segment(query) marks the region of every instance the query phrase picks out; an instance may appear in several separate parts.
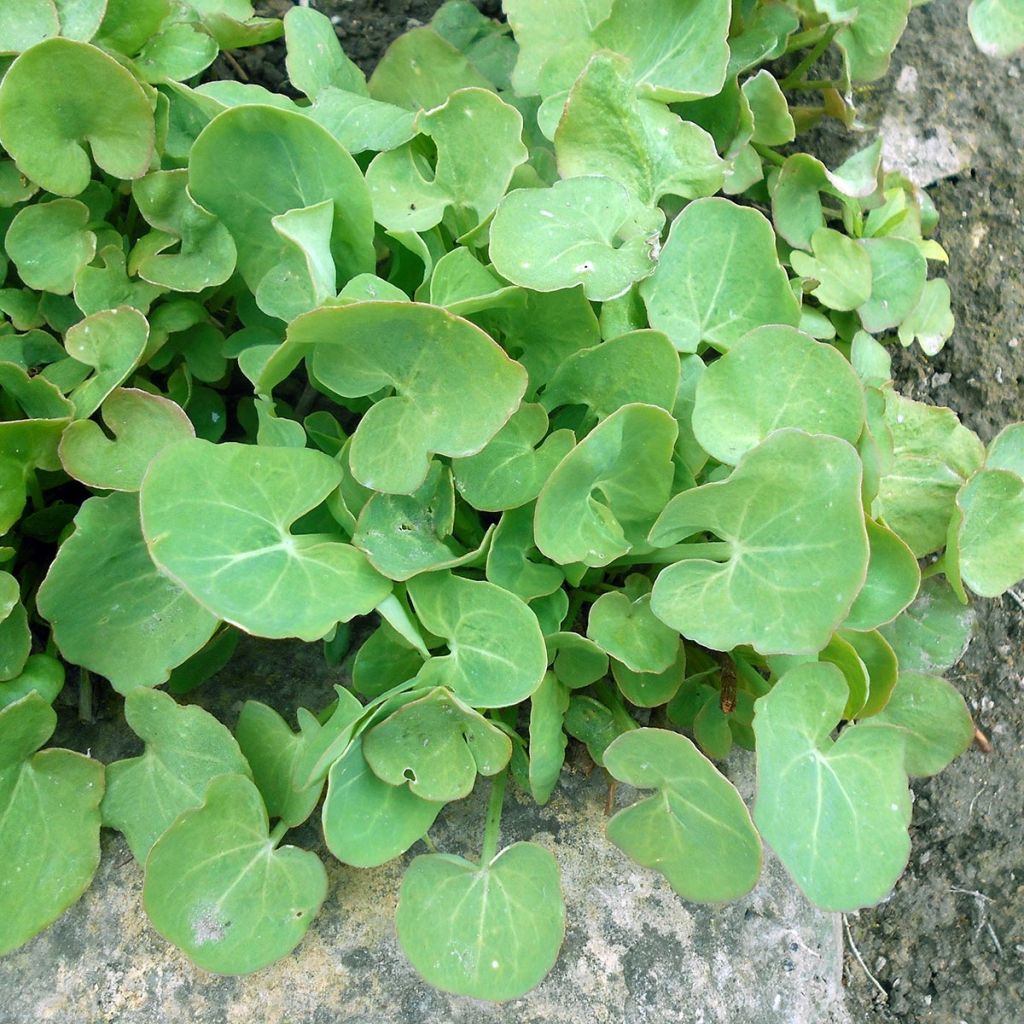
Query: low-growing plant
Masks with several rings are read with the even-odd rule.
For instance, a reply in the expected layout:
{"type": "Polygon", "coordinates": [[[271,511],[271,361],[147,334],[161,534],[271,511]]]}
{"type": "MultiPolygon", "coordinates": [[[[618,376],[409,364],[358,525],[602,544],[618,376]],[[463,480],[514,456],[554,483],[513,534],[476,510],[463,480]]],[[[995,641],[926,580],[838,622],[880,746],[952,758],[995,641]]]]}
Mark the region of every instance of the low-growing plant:
{"type": "MultiPolygon", "coordinates": [[[[756,885],[765,841],[816,905],[846,911],[882,900],[908,861],[909,777],[935,774],[972,742],[973,722],[959,693],[939,676],[961,655],[972,625],[969,593],[995,597],[1024,576],[1024,424],[1010,425],[987,447],[950,412],[901,397],[891,383],[889,342],[937,352],[952,331],[949,288],[928,267],[945,262],[929,197],[881,165],[877,141],[832,170],[791,143],[824,116],[851,120],[853,84],[880,78],[906,22],[912,0],[505,0],[506,25],[457,0],[393,43],[368,82],[343,53],[329,20],[306,7],[269,21],[238,0],[26,0],[1,11],[0,208],[6,252],[0,302],[0,558],[0,953],[21,945],[78,899],[97,869],[101,824],[120,831],[145,872],[144,906],[155,928],[206,970],[251,972],[291,952],[315,917],[328,888],[320,857],[281,841],[320,806],[327,849],[350,866],[379,866],[422,840],[445,805],[492,779],[479,861],[431,851],[410,861],[400,892],[397,938],[416,970],[440,989],[490,999],[516,998],[538,983],[556,960],[565,926],[557,863],[549,849],[523,841],[498,850],[507,779],[544,804],[555,789],[571,737],[615,780],[651,793],[608,820],[608,839],[691,901],[729,901],[756,885]],[[297,730],[264,704],[246,702],[233,731],[184,697],[225,665],[240,634],[320,642],[336,664],[356,637],[349,682],[327,708],[297,709],[297,730]],[[47,744],[68,665],[86,719],[96,684],[114,688],[145,753],[109,765],[47,744]],[[294,98],[235,81],[198,81],[220,51],[283,35],[294,98]],[[715,765],[735,746],[757,751],[754,815],[715,765]],[[830,58],[834,78],[810,78],[830,58]]],[[[1019,20],[1011,0],[976,0],[970,27],[1003,51],[1019,20]]]]}

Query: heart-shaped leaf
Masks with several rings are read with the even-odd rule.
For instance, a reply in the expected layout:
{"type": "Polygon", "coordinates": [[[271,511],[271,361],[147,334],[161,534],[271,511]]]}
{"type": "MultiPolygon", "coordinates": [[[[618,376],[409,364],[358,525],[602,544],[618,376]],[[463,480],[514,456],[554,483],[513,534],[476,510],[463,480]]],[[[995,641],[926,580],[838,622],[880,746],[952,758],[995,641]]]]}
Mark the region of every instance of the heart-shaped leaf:
{"type": "Polygon", "coordinates": [[[63,543],[37,595],[38,612],[52,624],[54,640],[67,660],[107,677],[119,692],[126,693],[137,687],[154,686],[168,679],[171,671],[205,645],[217,627],[217,619],[176,584],[160,573],[150,558],[139,522],[138,500],[134,494],[116,493],[86,500],[75,519],[75,532],[63,543]]]}
{"type": "Polygon", "coordinates": [[[182,442],[167,449],[151,463],[141,490],[142,524],[150,554],[159,567],[218,617],[256,635],[314,640],[323,637],[336,623],[369,612],[389,594],[391,584],[372,569],[361,552],[332,535],[293,534],[290,528],[300,516],[320,505],[341,481],[341,469],[329,456],[308,449],[268,448],[230,443],[215,445],[198,439],[182,442]]]}
{"type": "Polygon", "coordinates": [[[170,445],[195,436],[191,422],[177,404],[159,395],[131,388],[116,388],[103,403],[100,410],[108,433],[92,420],[76,420],[61,435],[59,453],[64,470],[71,476],[92,487],[105,490],[136,491],[140,489],[145,471],[153,458],[170,445]]]}
{"type": "Polygon", "coordinates": [[[231,733],[211,715],[197,706],[181,706],[163,691],[136,688],[125,698],[125,720],[147,746],[142,756],[115,762],[107,768],[107,790],[102,804],[103,823],[122,832],[136,859],[144,863],[153,844],[182,811],[201,805],[208,782],[216,776],[231,773],[249,774],[249,767],[231,733]]]}
{"type": "Polygon", "coordinates": [[[345,755],[337,760],[331,768],[322,817],[325,841],[332,854],[344,863],[357,867],[376,867],[402,854],[428,831],[444,804],[419,797],[407,784],[392,785],[381,780],[369,767],[363,753],[362,739],[353,743],[345,755]]]}
{"type": "Polygon", "coordinates": [[[58,659],[45,654],[31,654],[27,658],[20,674],[13,678],[0,683],[0,709],[7,707],[31,693],[36,693],[48,703],[52,705],[64,686],[65,678],[64,666],[58,659]]]}
{"type": "Polygon", "coordinates": [[[566,578],[560,567],[536,559],[539,554],[534,546],[533,531],[534,508],[531,504],[504,513],[493,535],[487,557],[486,568],[486,579],[526,601],[546,596],[557,590],[566,578]]]}
{"type": "Polygon", "coordinates": [[[762,326],[739,339],[722,358],[710,364],[697,386],[692,419],[694,436],[705,451],[720,461],[734,466],[745,453],[765,440],[775,430],[792,426],[813,434],[827,434],[856,443],[864,427],[864,389],[847,360],[833,346],[817,342],[799,331],[786,327],[762,326]]]}
{"type": "Polygon", "coordinates": [[[958,578],[981,597],[997,597],[1024,579],[1024,479],[1016,473],[1002,469],[984,469],[969,479],[956,496],[957,516],[950,525],[950,546],[947,550],[947,558],[955,555],[958,578]]]}
{"type": "Polygon", "coordinates": [[[859,725],[848,726],[834,743],[830,737],[849,699],[846,683],[835,665],[805,664],[787,672],[755,706],[754,731],[756,735],[758,788],[753,817],[761,834],[811,901],[825,910],[850,911],[879,902],[889,892],[906,865],[910,847],[907,829],[912,813],[904,762],[904,740],[895,730],[859,725]]]}
{"type": "Polygon", "coordinates": [[[630,551],[633,546],[644,545],[647,531],[668,500],[673,474],[671,459],[678,426],[668,412],[654,406],[630,403],[604,420],[564,458],[548,479],[538,498],[535,516],[536,543],[540,551],[559,564],[580,562],[593,566],[603,566],[630,551]]]}
{"type": "Polygon", "coordinates": [[[644,728],[622,734],[604,752],[604,766],[616,780],[639,788],[660,790],[657,796],[649,797],[617,813],[606,826],[609,839],[638,863],[662,872],[679,896],[699,902],[719,902],[737,898],[752,890],[761,872],[762,848],[748,811],[736,790],[686,738],[670,731],[644,728]]]}
{"type": "Polygon", "coordinates": [[[418,856],[408,868],[402,882],[396,921],[400,946],[418,972],[431,984],[443,990],[480,999],[505,1000],[519,997],[538,984],[553,966],[564,936],[565,914],[557,862],[549,851],[535,844],[520,842],[504,849],[488,863],[480,866],[457,856],[440,854],[418,856]]]}
{"type": "Polygon", "coordinates": [[[762,653],[816,654],[843,620],[866,579],[869,551],[860,496],[861,464],[853,447],[840,439],[788,429],[775,432],[744,456],[728,479],[680,493],[667,505],[651,532],[651,543],[666,545],[706,530],[721,538],[728,547],[722,563],[702,558],[699,545],[694,558],[682,560],[661,572],[654,586],[651,608],[660,619],[686,637],[712,649],[726,651],[747,643],[762,653]]]}
{"type": "Polygon", "coordinates": [[[313,377],[335,393],[351,399],[371,395],[390,387],[396,393],[375,403],[361,420],[352,437],[350,459],[355,478],[366,487],[388,493],[411,494],[425,481],[433,453],[459,458],[479,452],[516,411],[526,386],[526,374],[486,334],[469,322],[436,307],[414,303],[370,301],[312,311],[293,322],[282,350],[265,368],[259,387],[268,389],[284,378],[302,356],[309,355],[313,377]],[[460,394],[463,416],[450,415],[450,394],[460,394]]]}
{"type": "Polygon", "coordinates": [[[440,106],[417,114],[415,130],[431,139],[436,150],[436,164],[433,169],[424,159],[417,141],[377,155],[366,172],[376,220],[389,230],[422,232],[437,225],[449,210],[459,235],[474,229],[490,215],[506,191],[516,168],[527,160],[528,152],[521,140],[523,122],[519,111],[485,88],[467,88],[452,93],[440,106]]]}
{"type": "Polygon", "coordinates": [[[944,673],[959,661],[968,646],[973,632],[976,616],[970,604],[962,604],[946,580],[938,577],[932,577],[923,581],[920,592],[911,605],[892,622],[882,626],[880,630],[896,652],[902,670],[930,674],[944,673]]]}
{"type": "Polygon", "coordinates": [[[283,18],[286,49],[286,66],[291,84],[311,100],[316,100],[325,89],[334,88],[356,94],[366,95],[367,89],[364,75],[345,54],[331,21],[326,15],[307,7],[292,7],[283,18]]]}
{"type": "Polygon", "coordinates": [[[0,820],[11,824],[0,831],[0,856],[7,869],[0,876],[0,956],[21,945],[61,915],[87,888],[100,861],[100,824],[99,805],[104,791],[104,766],[90,758],[68,750],[53,749],[37,752],[57,726],[57,715],[39,693],[30,693],[0,711],[0,820]]]}
{"type": "Polygon", "coordinates": [[[611,656],[635,672],[659,673],[667,670],[675,661],[679,646],[678,635],[654,615],[650,607],[650,584],[646,577],[635,575],[626,579],[625,590],[604,593],[590,607],[586,635],[611,656]]]}
{"type": "Polygon", "coordinates": [[[450,655],[430,658],[416,676],[421,686],[448,686],[459,699],[474,707],[502,707],[514,705],[533,693],[543,678],[547,663],[543,636],[535,615],[521,599],[492,583],[468,580],[445,572],[416,576],[408,582],[408,590],[419,618],[425,628],[448,642],[450,655]]]}
{"type": "Polygon", "coordinates": [[[629,702],[639,707],[658,707],[665,704],[673,698],[683,683],[686,670],[686,655],[685,646],[681,641],[677,641],[674,659],[667,669],[656,673],[634,671],[621,662],[613,660],[611,664],[612,674],[621,693],[629,702]]]}
{"type": "Polygon", "coordinates": [[[548,189],[519,189],[511,192],[500,202],[490,227],[490,255],[496,270],[509,281],[532,290],[550,292],[582,285],[587,298],[602,302],[624,294],[634,282],[647,277],[655,267],[655,252],[664,216],[659,211],[641,206],[619,182],[609,177],[591,175],[558,181],[548,189]]]}
{"type": "Polygon", "coordinates": [[[142,177],[150,167],[155,143],[154,117],[148,96],[128,69],[96,47],[69,39],[52,37],[27,50],[17,58],[0,83],[0,143],[14,159],[22,173],[45,190],[64,196],[80,195],[90,181],[93,166],[84,144],[88,143],[95,164],[116,178],[131,179],[142,177]]]}
{"type": "Polygon", "coordinates": [[[511,742],[508,736],[442,687],[438,687],[425,696],[402,707],[391,716],[363,735],[362,751],[367,763],[377,777],[392,786],[408,785],[409,791],[424,800],[442,803],[463,798],[472,791],[478,773],[490,776],[502,770],[511,756],[511,742]]]}
{"type": "Polygon", "coordinates": [[[256,787],[245,775],[231,774],[215,778],[206,790],[202,806],[182,813],[154,845],[147,860],[142,902],[155,929],[180,948],[200,967],[222,974],[241,974],[253,972],[288,954],[302,938],[327,894],[327,874],[317,855],[291,846],[276,849],[269,837],[267,813],[256,787]]]}
{"type": "Polygon", "coordinates": [[[145,352],[149,334],[149,325],[145,317],[130,305],[94,313],[70,327],[65,335],[65,347],[72,358],[94,369],[94,373],[71,391],[69,397],[74,406],[76,418],[89,418],[113,390],[123,383],[140,362],[145,352]]]}
{"type": "Polygon", "coordinates": [[[865,721],[864,725],[895,729],[905,740],[905,769],[910,776],[925,777],[937,774],[971,746],[975,733],[974,723],[962,696],[950,683],[939,677],[910,672],[903,672],[884,709],[865,721]]]}
{"type": "Polygon", "coordinates": [[[11,221],[4,240],[7,255],[15,265],[23,283],[34,290],[66,295],[71,293],[81,272],[92,260],[96,253],[97,237],[87,226],[90,220],[89,208],[83,203],[72,199],[57,199],[52,201],[22,207],[11,221]]]}
{"type": "Polygon", "coordinates": [[[648,312],[651,327],[665,332],[681,352],[696,352],[702,343],[725,351],[749,331],[766,324],[782,324],[796,327],[801,311],[776,254],[775,235],[766,219],[757,211],[718,197],[691,202],[673,224],[653,274],[641,286],[641,293],[648,312]]]}

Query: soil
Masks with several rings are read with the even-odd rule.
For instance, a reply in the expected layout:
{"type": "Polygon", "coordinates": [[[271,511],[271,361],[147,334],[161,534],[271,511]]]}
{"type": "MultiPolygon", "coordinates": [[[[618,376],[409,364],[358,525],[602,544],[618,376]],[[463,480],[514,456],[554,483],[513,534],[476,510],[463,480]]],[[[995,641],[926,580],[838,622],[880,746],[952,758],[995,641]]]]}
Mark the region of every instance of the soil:
{"type": "MultiPolygon", "coordinates": [[[[976,746],[937,778],[914,784],[913,850],[908,870],[885,905],[847,917],[846,1006],[855,1024],[1019,1024],[1024,1012],[1024,601],[1012,595],[995,602],[977,602],[977,633],[963,661],[951,674],[992,746],[988,754],[976,746]]],[[[861,146],[880,124],[893,160],[906,160],[924,183],[951,171],[929,191],[942,217],[939,238],[951,256],[948,276],[958,327],[946,349],[930,361],[915,350],[894,353],[899,387],[914,398],[950,406],[987,441],[1005,423],[1024,417],[1024,177],[1020,174],[1024,141],[1024,61],[993,63],[974,51],[966,26],[966,0],[938,0],[914,12],[889,74],[867,96],[862,114],[866,127],[861,146]]],[[[392,38],[430,19],[438,0],[314,0],[313,5],[332,17],[348,54],[368,73],[392,38]]],[[[236,53],[243,74],[269,88],[288,91],[281,43],[236,53]]],[[[823,154],[852,146],[852,140],[826,132],[819,136],[823,154]]],[[[294,706],[289,694],[303,679],[275,680],[283,712],[294,706]]],[[[290,0],[265,0],[262,12],[279,14],[291,6],[290,0]]],[[[249,649],[254,671],[264,668],[259,645],[249,649]]],[[[238,68],[218,62],[216,74],[239,78],[238,68]]],[[[818,1024],[823,1017],[802,1012],[795,1024],[818,1024]]],[[[499,4],[483,0],[476,5],[492,15],[499,4]]],[[[105,760],[125,751],[94,751],[105,760]]],[[[316,703],[306,689],[301,700],[316,703]]]]}

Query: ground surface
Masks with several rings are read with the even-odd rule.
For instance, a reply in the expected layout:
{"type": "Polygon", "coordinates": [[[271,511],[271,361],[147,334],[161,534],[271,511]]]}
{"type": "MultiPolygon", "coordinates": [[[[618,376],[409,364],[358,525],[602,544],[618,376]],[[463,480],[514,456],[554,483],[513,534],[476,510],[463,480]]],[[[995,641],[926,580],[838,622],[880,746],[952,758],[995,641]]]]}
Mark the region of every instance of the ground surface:
{"type": "MultiPolygon", "coordinates": [[[[559,848],[569,909],[568,942],[551,978],[527,999],[499,1009],[439,995],[417,980],[396,949],[391,922],[402,862],[371,872],[354,872],[328,859],[332,888],[327,906],[297,953],[251,979],[219,979],[195,970],[149,928],[139,906],[141,875],[119,837],[105,834],[104,863],[92,891],[50,931],[0,963],[0,1024],[38,1021],[143,1024],[154,1022],[336,1024],[520,1022],[638,1024],[841,1024],[1019,1024],[1024,1015],[1024,610],[1009,598],[978,604],[978,633],[954,676],[994,748],[988,755],[974,748],[940,777],[917,785],[910,868],[886,905],[849,918],[843,990],[840,986],[841,921],[812,911],[773,866],[754,895],[726,909],[685,907],[656,876],[632,868],[600,836],[604,792],[598,780],[568,769],[561,795],[543,813],[516,803],[507,814],[506,838],[533,838],[559,848]]],[[[1003,424],[1024,415],[1024,62],[993,63],[975,52],[966,30],[966,0],[938,0],[915,12],[890,74],[863,102],[861,145],[880,127],[886,139],[886,159],[929,187],[942,216],[941,240],[948,251],[957,331],[947,350],[931,361],[910,353],[896,359],[902,389],[917,398],[951,406],[987,440],[1003,424]]],[[[253,642],[217,687],[218,710],[230,723],[245,697],[258,696],[288,712],[300,701],[315,706],[328,700],[330,681],[311,649],[253,642]]],[[[390,38],[430,17],[437,0],[313,0],[334,19],[348,53],[369,71],[390,38]]],[[[108,760],[128,753],[112,707],[103,708],[94,728],[68,730],[60,739],[108,760]]],[[[453,852],[472,852],[483,806],[470,800],[435,831],[438,843],[453,852]]],[[[246,74],[274,88],[286,87],[279,45],[239,56],[246,74]]],[[[859,142],[824,131],[815,141],[827,155],[859,142]]],[[[263,6],[282,14],[291,0],[268,0],[263,6]]],[[[295,841],[316,845],[311,827],[295,841]]],[[[743,785],[744,765],[731,766],[743,785]]]]}

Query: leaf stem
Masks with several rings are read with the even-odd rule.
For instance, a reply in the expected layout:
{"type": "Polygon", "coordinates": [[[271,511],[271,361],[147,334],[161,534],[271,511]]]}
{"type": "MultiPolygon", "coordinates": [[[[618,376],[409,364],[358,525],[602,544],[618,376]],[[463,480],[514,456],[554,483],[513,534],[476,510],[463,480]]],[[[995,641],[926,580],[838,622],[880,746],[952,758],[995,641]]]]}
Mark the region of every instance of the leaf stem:
{"type": "Polygon", "coordinates": [[[793,84],[788,87],[790,91],[815,91],[829,89],[834,89],[841,90],[843,85],[842,81],[831,79],[810,79],[799,82],[793,84]]]}
{"type": "Polygon", "coordinates": [[[945,572],[945,554],[921,570],[921,576],[922,580],[945,572]]]}
{"type": "Polygon", "coordinates": [[[709,543],[689,543],[674,545],[639,556],[632,556],[632,562],[655,565],[666,565],[689,559],[706,559],[716,561],[727,561],[733,553],[732,545],[726,542],[711,542],[709,543]]]}
{"type": "Polygon", "coordinates": [[[508,770],[506,767],[497,775],[492,780],[480,860],[481,866],[485,867],[493,860],[496,853],[500,832],[500,825],[507,779],[508,770]]]}
{"type": "Polygon", "coordinates": [[[83,723],[91,725],[94,721],[92,691],[91,673],[87,668],[81,667],[79,671],[78,714],[79,720],[83,723]]]}
{"type": "Polygon", "coordinates": [[[786,158],[771,147],[761,144],[755,143],[751,143],[752,147],[759,156],[780,167],[785,164],[786,158]]]}
{"type": "Polygon", "coordinates": [[[829,47],[840,26],[831,25],[788,76],[779,83],[783,90],[790,88],[803,80],[805,74],[829,47]]]}
{"type": "Polygon", "coordinates": [[[26,487],[34,509],[37,511],[43,509],[45,505],[45,498],[35,470],[31,469],[25,474],[26,487]]]}
{"type": "Polygon", "coordinates": [[[378,613],[428,661],[430,657],[430,653],[409,611],[394,592],[376,606],[378,613]]]}
{"type": "Polygon", "coordinates": [[[273,829],[270,833],[269,837],[272,847],[276,848],[284,836],[290,830],[287,822],[283,820],[279,820],[273,829]]]}

